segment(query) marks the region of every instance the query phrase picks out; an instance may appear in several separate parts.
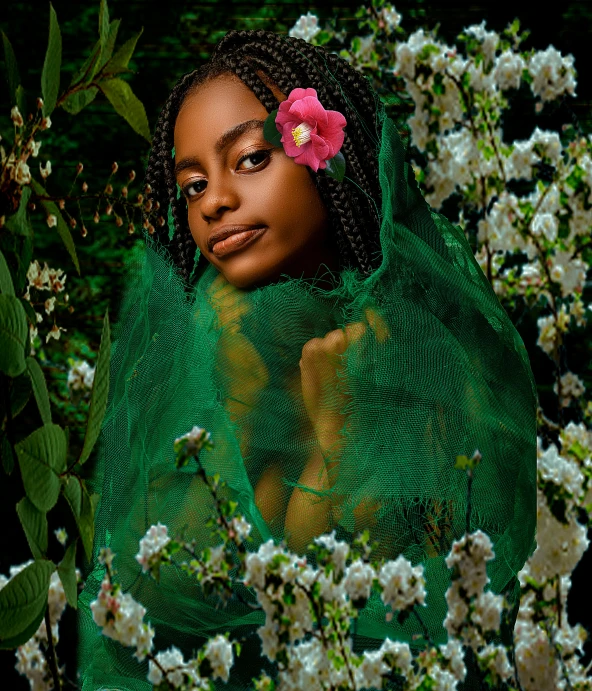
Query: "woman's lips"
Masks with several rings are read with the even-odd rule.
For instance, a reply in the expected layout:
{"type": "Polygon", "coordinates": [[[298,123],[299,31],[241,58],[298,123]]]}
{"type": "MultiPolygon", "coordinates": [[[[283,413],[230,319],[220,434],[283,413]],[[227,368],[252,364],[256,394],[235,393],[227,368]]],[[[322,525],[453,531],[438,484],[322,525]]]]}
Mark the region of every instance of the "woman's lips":
{"type": "Polygon", "coordinates": [[[243,247],[265,232],[267,228],[265,227],[260,227],[236,233],[214,244],[212,248],[212,253],[217,257],[224,256],[243,247]]]}

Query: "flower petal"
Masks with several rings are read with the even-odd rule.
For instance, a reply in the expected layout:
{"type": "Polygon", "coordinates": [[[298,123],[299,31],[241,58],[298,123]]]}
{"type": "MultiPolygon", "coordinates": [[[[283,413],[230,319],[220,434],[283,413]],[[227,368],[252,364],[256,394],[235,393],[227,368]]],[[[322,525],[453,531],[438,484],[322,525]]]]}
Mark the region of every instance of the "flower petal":
{"type": "Polygon", "coordinates": [[[301,120],[311,123],[315,121],[319,127],[325,127],[327,124],[327,112],[316,98],[307,97],[294,103],[290,109],[290,113],[299,116],[301,120]]]}
{"type": "Polygon", "coordinates": [[[317,99],[317,91],[313,88],[294,88],[290,93],[287,100],[290,105],[295,101],[307,97],[312,97],[317,99]]]}

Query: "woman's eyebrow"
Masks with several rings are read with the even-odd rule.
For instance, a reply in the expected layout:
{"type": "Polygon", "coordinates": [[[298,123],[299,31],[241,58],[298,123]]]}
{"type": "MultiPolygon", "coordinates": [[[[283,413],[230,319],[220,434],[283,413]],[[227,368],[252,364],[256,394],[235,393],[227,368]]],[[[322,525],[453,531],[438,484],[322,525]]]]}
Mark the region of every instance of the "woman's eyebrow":
{"type": "MultiPolygon", "coordinates": [[[[241,135],[254,129],[263,129],[264,120],[252,119],[238,124],[229,129],[220,136],[214,147],[216,154],[219,154],[241,135]]],[[[192,156],[181,159],[181,160],[175,164],[174,174],[176,176],[185,169],[195,167],[199,165],[199,161],[196,157],[192,156]]]]}

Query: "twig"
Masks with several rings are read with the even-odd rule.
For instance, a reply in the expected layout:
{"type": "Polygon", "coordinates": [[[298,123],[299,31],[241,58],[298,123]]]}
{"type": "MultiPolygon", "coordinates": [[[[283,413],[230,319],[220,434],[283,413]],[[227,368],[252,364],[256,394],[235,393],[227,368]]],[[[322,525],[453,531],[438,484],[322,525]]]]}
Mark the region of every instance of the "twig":
{"type": "Polygon", "coordinates": [[[57,658],[53,640],[53,635],[51,629],[51,624],[49,614],[49,606],[47,606],[45,612],[45,623],[48,642],[48,649],[46,658],[51,672],[55,690],[60,691],[62,688],[61,680],[59,674],[57,658]]]}

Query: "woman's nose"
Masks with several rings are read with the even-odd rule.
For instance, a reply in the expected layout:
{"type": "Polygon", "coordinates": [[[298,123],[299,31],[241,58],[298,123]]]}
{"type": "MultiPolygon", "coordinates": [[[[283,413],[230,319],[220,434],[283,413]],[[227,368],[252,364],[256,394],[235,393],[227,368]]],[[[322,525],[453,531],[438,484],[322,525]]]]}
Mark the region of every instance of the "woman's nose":
{"type": "Polygon", "coordinates": [[[200,204],[202,216],[206,220],[218,218],[224,211],[236,209],[239,203],[239,199],[237,191],[233,182],[228,176],[224,176],[217,178],[211,178],[208,182],[200,204]]]}

